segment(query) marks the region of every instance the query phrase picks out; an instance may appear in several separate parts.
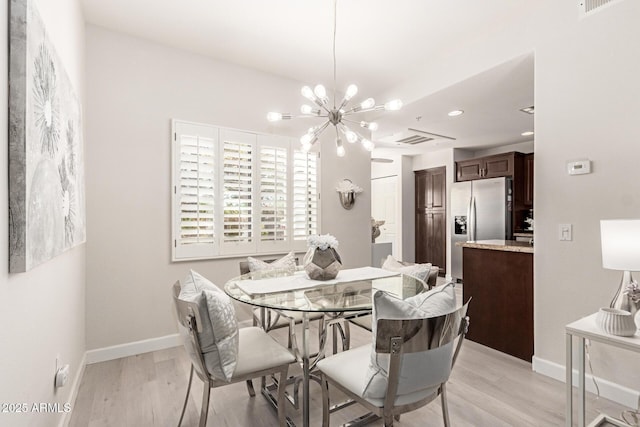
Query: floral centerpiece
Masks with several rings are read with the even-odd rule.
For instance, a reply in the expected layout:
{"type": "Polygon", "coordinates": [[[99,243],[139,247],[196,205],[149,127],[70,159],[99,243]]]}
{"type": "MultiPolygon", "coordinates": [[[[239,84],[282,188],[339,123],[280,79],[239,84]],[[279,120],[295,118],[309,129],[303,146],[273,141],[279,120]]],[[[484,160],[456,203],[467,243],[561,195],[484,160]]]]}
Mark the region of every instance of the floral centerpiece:
{"type": "Polygon", "coordinates": [[[338,240],[330,234],[324,235],[310,235],[307,240],[309,248],[303,260],[303,264],[306,272],[309,278],[315,280],[330,280],[335,278],[342,266],[340,257],[336,250],[339,244],[338,240]]]}
{"type": "Polygon", "coordinates": [[[640,287],[637,281],[633,280],[632,282],[626,285],[624,293],[627,297],[628,307],[624,307],[623,310],[628,310],[631,314],[635,316],[636,325],[640,328],[640,309],[640,287]]]}

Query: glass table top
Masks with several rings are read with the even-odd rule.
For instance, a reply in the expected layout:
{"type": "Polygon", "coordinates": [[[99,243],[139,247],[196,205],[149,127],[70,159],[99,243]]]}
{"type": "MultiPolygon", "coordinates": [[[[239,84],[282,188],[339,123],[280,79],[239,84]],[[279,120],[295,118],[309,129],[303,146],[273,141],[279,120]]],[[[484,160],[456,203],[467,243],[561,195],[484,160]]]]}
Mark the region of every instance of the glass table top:
{"type": "Polygon", "coordinates": [[[338,312],[372,310],[372,296],[377,290],[384,291],[403,299],[416,295],[424,290],[424,283],[418,279],[402,274],[381,278],[340,282],[340,275],[330,284],[321,282],[311,281],[302,289],[283,290],[269,293],[246,293],[239,284],[245,280],[277,279],[281,277],[284,279],[294,275],[303,275],[300,270],[296,273],[282,269],[256,272],[249,273],[229,280],[224,287],[225,292],[235,300],[256,306],[282,310],[314,312],[338,312]]]}

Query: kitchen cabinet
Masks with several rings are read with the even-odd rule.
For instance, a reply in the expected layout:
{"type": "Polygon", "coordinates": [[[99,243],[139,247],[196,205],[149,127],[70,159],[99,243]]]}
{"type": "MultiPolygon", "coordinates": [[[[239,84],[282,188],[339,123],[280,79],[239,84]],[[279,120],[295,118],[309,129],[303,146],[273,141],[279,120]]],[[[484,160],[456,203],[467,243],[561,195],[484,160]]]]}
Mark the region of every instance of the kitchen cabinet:
{"type": "Polygon", "coordinates": [[[535,154],[531,153],[524,156],[524,204],[527,206],[533,206],[534,188],[534,155],[535,154]]]}
{"type": "Polygon", "coordinates": [[[415,172],[415,201],[416,211],[415,222],[416,226],[415,241],[415,261],[419,263],[431,263],[440,267],[440,273],[445,274],[446,258],[446,167],[440,167],[415,172]]]}
{"type": "Polygon", "coordinates": [[[456,181],[465,181],[479,179],[485,179],[499,177],[513,177],[515,172],[516,167],[521,161],[522,153],[512,152],[460,161],[456,162],[456,181]]]}
{"type": "MultiPolygon", "coordinates": [[[[532,360],[534,346],[533,323],[533,253],[508,250],[481,249],[463,246],[463,271],[464,279],[463,294],[464,302],[472,298],[468,311],[471,322],[466,338],[529,362],[532,360]]],[[[516,246],[514,250],[526,250],[516,246]]]]}

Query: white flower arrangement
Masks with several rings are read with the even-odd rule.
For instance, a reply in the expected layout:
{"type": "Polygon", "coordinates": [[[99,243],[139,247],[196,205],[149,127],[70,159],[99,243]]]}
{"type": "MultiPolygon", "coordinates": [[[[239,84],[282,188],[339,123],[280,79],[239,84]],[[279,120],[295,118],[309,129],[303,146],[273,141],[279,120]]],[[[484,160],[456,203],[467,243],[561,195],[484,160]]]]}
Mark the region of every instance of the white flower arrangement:
{"type": "Polygon", "coordinates": [[[329,234],[323,235],[310,235],[307,240],[309,248],[316,248],[320,250],[325,250],[329,248],[337,248],[339,244],[338,240],[334,236],[329,234]]]}
{"type": "Polygon", "coordinates": [[[341,181],[337,186],[335,190],[341,193],[347,193],[352,192],[357,194],[363,192],[362,188],[354,184],[349,180],[344,179],[346,180],[341,181]]]}

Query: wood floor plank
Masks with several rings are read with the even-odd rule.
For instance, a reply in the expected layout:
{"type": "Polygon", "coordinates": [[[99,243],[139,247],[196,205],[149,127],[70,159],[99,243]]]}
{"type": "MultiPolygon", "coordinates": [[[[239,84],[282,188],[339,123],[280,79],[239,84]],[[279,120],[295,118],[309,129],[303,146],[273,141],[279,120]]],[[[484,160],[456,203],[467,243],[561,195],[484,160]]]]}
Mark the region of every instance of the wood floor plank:
{"type": "MultiPolygon", "coordinates": [[[[186,390],[190,366],[190,362],[182,346],[86,366],[70,421],[72,427],[115,427],[176,426],[179,418],[186,390]]],[[[493,427],[510,426],[559,426],[564,424],[565,392],[564,384],[532,372],[531,364],[466,340],[448,386],[450,416],[453,426],[493,427]]],[[[260,394],[253,398],[249,397],[244,382],[212,390],[208,422],[208,427],[268,427],[277,425],[277,416],[260,394]]],[[[442,427],[441,407],[439,399],[424,407],[403,415],[397,425],[403,427],[442,427]]],[[[195,376],[182,426],[198,426],[203,383],[195,376]]],[[[617,417],[624,407],[589,394],[586,414],[591,420],[601,411],[617,417]]],[[[311,425],[320,425],[322,416],[320,387],[316,382],[311,382],[311,425]]],[[[331,425],[336,426],[365,413],[365,409],[359,405],[354,405],[331,415],[331,425]]],[[[370,333],[357,327],[352,327],[352,347],[371,343],[370,333]]],[[[301,413],[288,404],[287,413],[297,424],[301,424],[301,413]]],[[[282,344],[286,345],[286,329],[272,333],[282,344]]],[[[340,401],[344,396],[332,389],[332,402],[340,401]]],[[[291,366],[290,373],[295,374],[301,372],[298,366],[291,366]]],[[[311,335],[315,340],[318,334],[312,329],[311,335]]],[[[383,426],[379,420],[371,426],[383,426]]]]}

